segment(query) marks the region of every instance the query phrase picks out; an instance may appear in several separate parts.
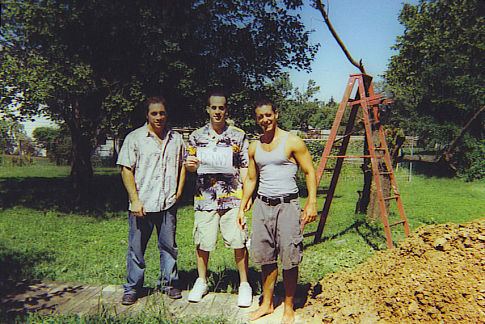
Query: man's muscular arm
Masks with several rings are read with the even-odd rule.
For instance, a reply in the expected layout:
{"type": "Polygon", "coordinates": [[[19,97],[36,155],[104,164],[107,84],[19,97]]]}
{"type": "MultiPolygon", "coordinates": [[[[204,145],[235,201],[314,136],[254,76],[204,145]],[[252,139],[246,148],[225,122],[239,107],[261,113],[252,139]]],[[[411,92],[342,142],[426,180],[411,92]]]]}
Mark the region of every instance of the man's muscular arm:
{"type": "Polygon", "coordinates": [[[308,196],[306,205],[301,217],[302,217],[302,228],[306,224],[314,221],[317,217],[316,195],[317,187],[315,170],[313,164],[311,156],[302,139],[297,136],[292,135],[290,140],[291,150],[294,157],[305,175],[306,184],[308,192],[308,196]]]}
{"type": "Polygon", "coordinates": [[[255,146],[256,142],[253,142],[249,147],[248,153],[249,157],[249,164],[247,170],[247,174],[245,177],[243,187],[243,194],[237,220],[237,223],[240,229],[244,229],[246,225],[245,223],[244,212],[250,209],[251,205],[251,197],[254,190],[256,186],[257,180],[257,170],[256,165],[254,160],[255,146]]]}

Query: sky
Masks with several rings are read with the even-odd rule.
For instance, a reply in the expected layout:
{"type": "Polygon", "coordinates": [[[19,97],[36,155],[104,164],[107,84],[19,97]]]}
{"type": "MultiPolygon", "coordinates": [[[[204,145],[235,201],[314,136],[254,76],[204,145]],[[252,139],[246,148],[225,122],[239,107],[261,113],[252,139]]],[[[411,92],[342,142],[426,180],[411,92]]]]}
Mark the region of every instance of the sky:
{"type": "MultiPolygon", "coordinates": [[[[378,81],[386,69],[391,56],[398,53],[390,48],[396,41],[396,37],[403,34],[404,27],[398,22],[399,12],[404,2],[416,5],[419,0],[322,0],[332,25],[354,60],[358,62],[361,58],[367,74],[372,76],[378,81]]],[[[306,0],[304,8],[300,13],[307,29],[315,31],[310,35],[311,44],[320,43],[321,45],[312,64],[312,72],[308,73],[304,71],[288,70],[292,84],[302,92],[305,90],[310,79],[315,81],[320,90],[315,97],[327,102],[332,96],[337,103],[341,100],[350,74],[361,72],[349,62],[328,29],[319,11],[309,5],[310,1],[306,0]]],[[[38,116],[35,122],[24,122],[26,133],[31,136],[33,129],[42,126],[54,126],[51,122],[38,116]]]]}
{"type": "MultiPolygon", "coordinates": [[[[373,76],[375,81],[379,80],[381,75],[386,71],[389,59],[398,52],[390,48],[396,41],[396,37],[403,34],[404,28],[398,21],[399,12],[404,2],[414,5],[418,4],[418,0],[322,0],[331,23],[352,57],[357,63],[361,58],[367,74],[373,76]]],[[[294,86],[299,88],[301,93],[305,90],[310,79],[315,81],[320,90],[316,95],[318,99],[328,101],[332,96],[337,103],[341,101],[350,74],[360,73],[359,69],[350,63],[330,32],[320,12],[308,5],[309,1],[305,1],[306,5],[301,14],[303,21],[307,28],[315,30],[310,37],[311,43],[320,43],[320,47],[312,64],[312,72],[308,73],[303,71],[289,70],[290,80],[294,86]]]]}

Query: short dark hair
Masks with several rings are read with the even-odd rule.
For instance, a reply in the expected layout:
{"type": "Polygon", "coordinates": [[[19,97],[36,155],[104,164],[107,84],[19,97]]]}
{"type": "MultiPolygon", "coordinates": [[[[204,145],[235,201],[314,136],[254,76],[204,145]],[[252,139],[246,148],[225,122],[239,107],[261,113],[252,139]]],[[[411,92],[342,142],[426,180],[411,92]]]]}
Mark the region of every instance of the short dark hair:
{"type": "Polygon", "coordinates": [[[167,109],[167,107],[165,98],[162,96],[152,96],[147,99],[145,103],[146,110],[146,114],[148,114],[149,110],[149,106],[152,104],[158,104],[160,103],[164,105],[166,111],[167,109]]]}
{"type": "Polygon", "coordinates": [[[207,104],[210,105],[210,98],[213,97],[223,97],[227,100],[226,94],[221,91],[214,91],[212,92],[211,92],[207,98],[207,104]]]}
{"type": "Polygon", "coordinates": [[[257,108],[266,105],[272,106],[271,107],[273,112],[276,112],[277,110],[274,103],[270,100],[266,98],[262,98],[257,101],[254,107],[254,112],[256,109],[257,108]]]}

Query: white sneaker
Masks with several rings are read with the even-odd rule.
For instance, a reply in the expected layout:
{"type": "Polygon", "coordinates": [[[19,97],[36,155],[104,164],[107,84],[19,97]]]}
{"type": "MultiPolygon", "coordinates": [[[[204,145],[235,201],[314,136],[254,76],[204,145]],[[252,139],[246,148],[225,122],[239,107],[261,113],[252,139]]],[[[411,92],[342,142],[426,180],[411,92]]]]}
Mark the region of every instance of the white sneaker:
{"type": "Polygon", "coordinates": [[[238,306],[241,307],[248,307],[251,305],[253,296],[252,295],[252,289],[248,282],[242,282],[239,287],[238,298],[238,306]]]}
{"type": "Polygon", "coordinates": [[[203,296],[207,294],[208,292],[208,286],[204,281],[202,278],[198,278],[194,284],[194,285],[191,291],[189,292],[188,299],[189,302],[200,302],[203,296]]]}

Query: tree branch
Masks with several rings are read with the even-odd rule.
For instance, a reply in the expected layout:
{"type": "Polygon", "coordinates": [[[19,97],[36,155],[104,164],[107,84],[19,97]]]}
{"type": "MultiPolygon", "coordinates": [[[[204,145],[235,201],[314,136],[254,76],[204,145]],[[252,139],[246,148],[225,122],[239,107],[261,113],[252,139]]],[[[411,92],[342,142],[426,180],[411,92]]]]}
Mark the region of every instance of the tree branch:
{"type": "Polygon", "coordinates": [[[317,8],[321,13],[330,31],[337,42],[352,65],[356,66],[363,74],[366,74],[362,61],[362,58],[358,63],[353,59],[348,51],[342,41],[337,34],[332,25],[325,10],[324,11],[324,6],[320,0],[315,0],[315,4],[317,8]]]}

